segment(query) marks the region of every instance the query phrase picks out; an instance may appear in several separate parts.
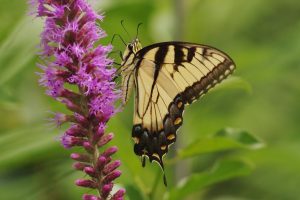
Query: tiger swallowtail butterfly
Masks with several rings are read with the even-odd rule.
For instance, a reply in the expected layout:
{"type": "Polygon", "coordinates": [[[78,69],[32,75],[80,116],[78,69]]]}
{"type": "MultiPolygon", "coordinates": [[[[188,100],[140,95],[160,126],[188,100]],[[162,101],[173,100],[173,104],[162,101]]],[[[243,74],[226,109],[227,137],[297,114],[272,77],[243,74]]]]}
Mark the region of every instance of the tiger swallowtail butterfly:
{"type": "MultiPolygon", "coordinates": [[[[231,58],[223,52],[215,48],[205,45],[183,42],[165,42],[153,44],[142,48],[141,44],[137,38],[127,45],[122,57],[121,69],[122,83],[122,100],[125,105],[133,88],[135,92],[135,106],[132,133],[132,137],[134,141],[134,153],[142,157],[143,167],[145,164],[145,157],[148,157],[150,161],[157,161],[164,171],[163,156],[168,152],[169,146],[176,141],[176,132],[183,122],[183,112],[186,105],[190,104],[204,95],[209,90],[226,78],[235,69],[235,65],[231,58]]],[[[164,182],[166,186],[166,179],[164,174],[164,182]]]]}

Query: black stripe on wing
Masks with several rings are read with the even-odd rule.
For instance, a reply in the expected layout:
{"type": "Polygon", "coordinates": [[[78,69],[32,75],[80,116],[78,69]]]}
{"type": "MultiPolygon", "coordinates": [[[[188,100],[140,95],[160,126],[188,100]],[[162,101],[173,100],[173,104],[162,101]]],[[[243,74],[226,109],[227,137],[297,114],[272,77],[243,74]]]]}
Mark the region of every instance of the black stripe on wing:
{"type": "Polygon", "coordinates": [[[159,47],[170,46],[178,47],[181,48],[185,48],[189,49],[189,53],[187,59],[184,61],[190,62],[194,56],[196,51],[196,47],[203,48],[203,54],[206,55],[207,50],[212,49],[221,53],[235,65],[233,61],[228,54],[214,47],[207,45],[194,43],[177,41],[168,41],[170,42],[165,42],[157,43],[147,46],[139,50],[135,55],[135,59],[143,59],[144,55],[151,50],[159,47]]]}
{"type": "MultiPolygon", "coordinates": [[[[156,83],[159,72],[161,67],[161,63],[163,63],[163,62],[168,50],[168,46],[162,46],[160,47],[159,47],[155,55],[155,67],[154,71],[153,80],[150,93],[149,95],[149,99],[145,110],[142,112],[141,112],[138,110],[139,115],[140,113],[144,113],[142,115],[147,112],[148,108],[149,110],[149,105],[151,101],[154,87],[156,83]]],[[[138,72],[140,65],[141,67],[141,62],[143,61],[142,57],[141,59],[138,59],[137,63],[135,66],[136,73],[135,74],[135,79],[138,80],[137,75],[138,77],[138,72]]],[[[144,52],[139,55],[143,55],[147,52],[144,52]]],[[[136,100],[138,100],[137,104],[139,104],[139,99],[136,100]]],[[[137,87],[139,87],[137,82],[137,87]]],[[[142,117],[141,115],[140,117],[142,117]]]]}

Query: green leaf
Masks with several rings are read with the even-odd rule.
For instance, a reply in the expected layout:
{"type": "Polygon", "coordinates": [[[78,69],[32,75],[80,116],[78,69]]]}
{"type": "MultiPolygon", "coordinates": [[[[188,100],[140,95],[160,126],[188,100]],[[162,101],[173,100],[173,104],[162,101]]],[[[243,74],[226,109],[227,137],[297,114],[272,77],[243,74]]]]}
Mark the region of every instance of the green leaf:
{"type": "Polygon", "coordinates": [[[222,160],[214,165],[214,167],[209,171],[204,172],[196,174],[192,174],[192,175],[186,178],[179,183],[178,186],[171,190],[165,197],[165,199],[172,200],[181,200],[189,195],[202,189],[213,184],[223,181],[236,177],[248,175],[252,171],[253,167],[250,163],[240,160],[236,160],[230,159],[232,160],[222,160]]]}
{"type": "Polygon", "coordinates": [[[222,151],[236,149],[244,149],[242,148],[251,149],[255,149],[263,147],[263,143],[255,137],[247,132],[234,129],[230,128],[227,128],[220,131],[211,137],[201,138],[197,140],[183,149],[179,150],[178,154],[179,158],[185,158],[195,156],[201,154],[222,151]]]}
{"type": "Polygon", "coordinates": [[[2,86],[17,75],[21,71],[25,68],[28,67],[27,64],[30,60],[34,58],[37,51],[38,40],[42,24],[40,20],[36,20],[34,24],[31,17],[24,17],[16,26],[13,31],[9,35],[9,36],[0,46],[0,67],[1,71],[0,78],[0,86],[2,86]]]}
{"type": "Polygon", "coordinates": [[[49,128],[45,128],[45,126],[38,126],[36,127],[24,127],[17,129],[11,130],[5,133],[1,134],[0,141],[1,158],[0,159],[0,171],[8,169],[16,168],[23,164],[28,163],[34,162],[40,159],[43,159],[46,154],[48,158],[53,155],[60,152],[60,155],[66,154],[68,152],[64,150],[62,154],[61,151],[62,148],[57,140],[59,135],[56,131],[51,130],[51,134],[49,128]]]}
{"type": "Polygon", "coordinates": [[[264,146],[264,143],[263,143],[257,138],[249,133],[245,131],[232,128],[226,128],[216,133],[216,136],[219,137],[224,137],[229,138],[238,142],[244,147],[251,149],[258,149],[264,146]]]}

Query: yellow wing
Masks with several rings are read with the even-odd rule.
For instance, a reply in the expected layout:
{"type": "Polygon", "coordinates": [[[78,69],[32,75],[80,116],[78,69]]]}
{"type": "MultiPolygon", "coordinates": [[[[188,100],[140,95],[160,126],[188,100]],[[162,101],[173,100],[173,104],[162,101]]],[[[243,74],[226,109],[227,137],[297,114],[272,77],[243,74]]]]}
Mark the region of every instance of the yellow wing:
{"type": "Polygon", "coordinates": [[[182,124],[183,120],[182,116],[185,104],[190,104],[204,94],[211,88],[232,73],[235,67],[233,61],[224,53],[214,48],[207,46],[195,44],[178,42],[165,42],[151,45],[142,49],[136,53],[135,57],[134,80],[136,91],[135,104],[134,125],[132,131],[132,136],[135,142],[134,150],[137,155],[149,157],[150,161],[155,160],[163,167],[162,156],[168,152],[169,145],[176,141],[176,131],[182,124]]]}

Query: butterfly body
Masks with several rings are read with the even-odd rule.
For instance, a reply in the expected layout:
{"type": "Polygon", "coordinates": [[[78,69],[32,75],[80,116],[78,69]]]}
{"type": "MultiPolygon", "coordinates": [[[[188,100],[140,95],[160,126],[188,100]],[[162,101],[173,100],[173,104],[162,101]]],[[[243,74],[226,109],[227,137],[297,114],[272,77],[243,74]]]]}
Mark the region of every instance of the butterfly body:
{"type": "Polygon", "coordinates": [[[130,90],[135,89],[135,108],[132,132],[132,137],[135,143],[134,148],[134,152],[140,156],[149,158],[152,163],[153,160],[158,162],[162,168],[164,167],[162,158],[168,151],[169,146],[176,141],[176,132],[183,122],[183,113],[185,105],[190,104],[205,94],[212,87],[223,80],[232,73],[235,67],[233,62],[229,56],[221,51],[209,46],[183,42],[166,42],[154,44],[143,48],[138,40],[136,39],[128,45],[123,55],[123,61],[121,65],[122,85],[122,95],[123,103],[127,102],[130,95],[130,90]]]}

